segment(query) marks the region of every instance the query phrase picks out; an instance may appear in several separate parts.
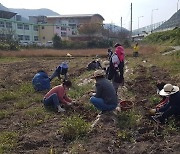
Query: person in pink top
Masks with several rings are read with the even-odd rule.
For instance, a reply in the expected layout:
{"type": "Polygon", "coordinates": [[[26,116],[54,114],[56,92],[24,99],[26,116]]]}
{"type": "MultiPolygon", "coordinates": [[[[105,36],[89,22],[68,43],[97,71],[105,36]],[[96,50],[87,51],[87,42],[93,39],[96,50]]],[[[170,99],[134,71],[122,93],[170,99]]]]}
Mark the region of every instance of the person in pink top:
{"type": "Polygon", "coordinates": [[[123,47],[118,43],[117,43],[114,45],[115,49],[115,55],[116,53],[118,57],[120,62],[118,66],[120,73],[120,78],[123,82],[124,84],[124,62],[125,52],[123,47]]]}
{"type": "Polygon", "coordinates": [[[43,102],[45,106],[52,106],[59,112],[63,112],[66,110],[61,107],[61,104],[67,105],[71,105],[72,101],[67,95],[67,92],[72,85],[71,81],[67,80],[65,80],[62,85],[60,85],[56,86],[49,91],[44,97],[43,102]]]}

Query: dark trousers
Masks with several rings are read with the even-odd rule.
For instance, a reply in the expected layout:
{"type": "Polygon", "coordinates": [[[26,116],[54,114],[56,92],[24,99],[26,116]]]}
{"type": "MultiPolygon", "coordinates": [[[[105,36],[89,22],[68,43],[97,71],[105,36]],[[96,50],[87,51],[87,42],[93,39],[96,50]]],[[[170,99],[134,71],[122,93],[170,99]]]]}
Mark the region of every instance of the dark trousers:
{"type": "Polygon", "coordinates": [[[173,115],[176,116],[180,115],[180,109],[178,109],[175,107],[171,107],[169,108],[163,113],[161,117],[159,117],[160,122],[164,123],[166,119],[167,119],[171,116],[173,115]]]}

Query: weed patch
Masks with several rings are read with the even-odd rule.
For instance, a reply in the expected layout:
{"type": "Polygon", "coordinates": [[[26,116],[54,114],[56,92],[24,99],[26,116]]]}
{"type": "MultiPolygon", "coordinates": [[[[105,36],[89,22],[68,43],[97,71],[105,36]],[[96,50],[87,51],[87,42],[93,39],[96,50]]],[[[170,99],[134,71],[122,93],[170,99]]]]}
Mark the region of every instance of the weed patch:
{"type": "Polygon", "coordinates": [[[17,142],[18,134],[15,132],[1,132],[0,137],[0,153],[4,153],[5,151],[9,151],[13,149],[17,144],[17,142]]]}
{"type": "Polygon", "coordinates": [[[90,126],[90,124],[85,121],[82,117],[78,115],[74,115],[74,116],[69,117],[65,119],[64,120],[62,124],[61,125],[60,131],[63,135],[65,139],[72,140],[85,135],[88,131],[90,126]]]}
{"type": "Polygon", "coordinates": [[[121,112],[118,116],[118,127],[121,129],[125,129],[129,128],[130,129],[136,127],[139,123],[142,117],[142,116],[138,114],[133,111],[129,111],[125,112],[121,112]]]}

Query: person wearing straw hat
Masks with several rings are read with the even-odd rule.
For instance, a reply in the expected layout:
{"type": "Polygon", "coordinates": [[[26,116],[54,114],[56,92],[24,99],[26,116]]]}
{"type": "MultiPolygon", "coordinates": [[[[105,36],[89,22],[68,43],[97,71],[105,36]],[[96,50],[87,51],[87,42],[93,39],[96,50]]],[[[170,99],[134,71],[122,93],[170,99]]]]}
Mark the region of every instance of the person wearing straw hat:
{"type": "Polygon", "coordinates": [[[158,117],[157,116],[157,121],[158,119],[160,123],[164,124],[167,119],[173,115],[176,116],[174,117],[180,116],[180,95],[179,88],[178,86],[174,86],[170,84],[166,84],[166,86],[165,84],[163,88],[159,93],[159,95],[169,97],[169,102],[165,104],[165,105],[158,109],[156,109],[156,112],[162,112],[162,115],[158,117]]]}
{"type": "Polygon", "coordinates": [[[98,110],[103,111],[110,111],[114,110],[117,106],[118,102],[115,90],[112,84],[109,80],[105,78],[105,74],[104,70],[96,70],[94,73],[92,78],[96,80],[96,93],[90,99],[90,101],[98,110]]]}

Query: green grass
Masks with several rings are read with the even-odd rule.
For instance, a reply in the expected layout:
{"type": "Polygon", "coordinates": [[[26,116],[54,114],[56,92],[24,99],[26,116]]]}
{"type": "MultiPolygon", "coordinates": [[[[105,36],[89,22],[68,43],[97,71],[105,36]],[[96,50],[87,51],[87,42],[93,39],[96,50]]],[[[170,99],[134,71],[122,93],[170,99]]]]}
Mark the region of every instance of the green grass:
{"type": "Polygon", "coordinates": [[[15,132],[9,132],[5,131],[7,132],[1,132],[0,137],[0,153],[6,153],[4,152],[9,151],[12,150],[15,146],[16,148],[18,136],[19,135],[15,132]]]}
{"type": "Polygon", "coordinates": [[[4,118],[9,117],[7,116],[11,114],[12,113],[5,110],[1,110],[0,113],[0,120],[4,118]]]}
{"type": "Polygon", "coordinates": [[[163,55],[152,56],[151,59],[151,60],[153,64],[163,68],[169,71],[171,74],[176,75],[180,75],[180,70],[179,72],[180,64],[180,51],[176,51],[178,52],[172,54],[166,55],[163,56],[163,55]]]}
{"type": "Polygon", "coordinates": [[[0,55],[0,63],[6,63],[19,62],[26,60],[25,58],[11,57],[1,57],[0,55]]]}
{"type": "Polygon", "coordinates": [[[180,28],[178,28],[176,29],[163,32],[159,32],[153,33],[146,37],[145,38],[143,41],[147,43],[157,44],[166,45],[180,45],[180,38],[179,40],[180,32],[180,28]]]}
{"type": "Polygon", "coordinates": [[[118,127],[121,129],[130,129],[134,128],[139,124],[142,117],[141,115],[132,110],[129,110],[131,111],[122,112],[118,114],[118,127]]]}
{"type": "Polygon", "coordinates": [[[19,101],[16,101],[18,102],[14,103],[15,108],[18,109],[23,109],[28,107],[30,103],[28,100],[23,100],[19,101]]]}
{"type": "Polygon", "coordinates": [[[81,86],[75,85],[73,86],[68,93],[69,94],[71,98],[77,99],[81,97],[89,91],[90,91],[91,88],[92,90],[92,84],[89,84],[81,86]]]}
{"type": "Polygon", "coordinates": [[[70,117],[68,117],[65,119],[64,120],[60,125],[61,125],[60,132],[62,135],[63,133],[64,138],[70,140],[72,140],[80,137],[85,135],[88,131],[90,127],[90,124],[85,121],[80,115],[74,115],[70,117]]]}
{"type": "Polygon", "coordinates": [[[17,92],[13,91],[4,91],[2,92],[1,93],[0,98],[0,102],[4,102],[12,100],[15,100],[19,98],[19,94],[17,92]]]}
{"type": "Polygon", "coordinates": [[[37,108],[32,108],[27,110],[24,114],[24,120],[25,118],[24,126],[27,127],[32,127],[37,126],[47,121],[51,116],[50,112],[48,112],[42,107],[35,107],[37,108]]]}

